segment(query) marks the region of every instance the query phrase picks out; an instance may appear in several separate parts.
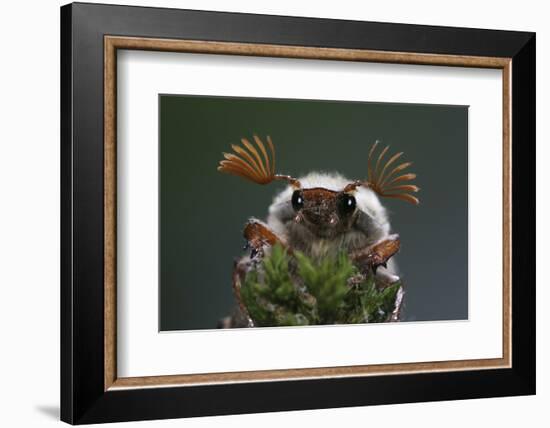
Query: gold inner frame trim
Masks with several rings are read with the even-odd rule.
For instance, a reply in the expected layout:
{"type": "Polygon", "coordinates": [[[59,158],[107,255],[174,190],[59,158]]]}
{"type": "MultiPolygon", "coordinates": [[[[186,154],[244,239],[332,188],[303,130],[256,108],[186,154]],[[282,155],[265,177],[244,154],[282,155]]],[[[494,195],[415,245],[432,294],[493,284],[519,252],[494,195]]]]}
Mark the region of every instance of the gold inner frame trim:
{"type": "Polygon", "coordinates": [[[110,36],[104,36],[104,386],[104,390],[172,386],[188,386],[209,384],[291,380],[320,378],[356,377],[360,376],[507,368],[511,367],[511,273],[511,194],[512,176],[511,153],[511,86],[512,70],[510,58],[430,54],[296,46],[203,41],[110,36]],[[117,332],[116,309],[116,189],[117,165],[116,156],[116,123],[117,49],[271,57],[408,64],[487,68],[501,69],[503,86],[503,289],[502,358],[410,363],[271,370],[121,378],[117,377],[116,354],[117,332]]]}

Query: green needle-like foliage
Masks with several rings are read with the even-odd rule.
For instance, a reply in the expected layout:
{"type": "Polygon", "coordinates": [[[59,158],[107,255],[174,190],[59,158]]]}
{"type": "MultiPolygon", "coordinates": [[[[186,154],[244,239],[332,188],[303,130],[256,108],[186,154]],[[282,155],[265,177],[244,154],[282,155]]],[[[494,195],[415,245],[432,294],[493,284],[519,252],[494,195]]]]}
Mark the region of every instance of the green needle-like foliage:
{"type": "Polygon", "coordinates": [[[313,311],[315,302],[295,284],[290,272],[289,265],[291,260],[281,246],[275,246],[270,255],[264,258],[259,269],[249,272],[241,288],[241,297],[251,318],[259,326],[308,325],[315,318],[313,311]]]}
{"type": "Polygon", "coordinates": [[[297,253],[296,258],[298,262],[298,275],[302,280],[304,286],[309,293],[315,297],[318,324],[330,324],[337,323],[341,317],[341,313],[345,311],[346,307],[345,297],[350,289],[346,281],[356,272],[355,268],[346,256],[342,254],[335,258],[326,257],[319,263],[315,263],[312,259],[301,253],[297,253]]]}
{"type": "Polygon", "coordinates": [[[345,253],[332,258],[327,257],[320,261],[316,261],[301,253],[290,256],[281,246],[276,245],[257,267],[248,273],[241,286],[241,299],[247,310],[248,314],[257,326],[281,326],[381,322],[386,321],[395,307],[396,294],[400,287],[399,282],[380,289],[376,286],[372,273],[366,277],[361,275],[345,253]]]}

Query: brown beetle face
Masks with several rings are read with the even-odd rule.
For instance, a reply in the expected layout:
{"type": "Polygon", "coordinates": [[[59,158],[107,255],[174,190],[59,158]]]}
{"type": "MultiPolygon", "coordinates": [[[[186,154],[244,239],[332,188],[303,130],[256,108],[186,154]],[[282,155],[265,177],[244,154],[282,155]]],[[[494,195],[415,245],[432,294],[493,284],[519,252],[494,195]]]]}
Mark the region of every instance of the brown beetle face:
{"type": "Polygon", "coordinates": [[[329,238],[349,230],[355,218],[356,208],[356,201],[354,196],[348,193],[328,190],[323,188],[312,188],[310,189],[300,189],[293,192],[292,199],[292,205],[296,213],[295,222],[304,224],[311,232],[320,237],[329,238]]]}

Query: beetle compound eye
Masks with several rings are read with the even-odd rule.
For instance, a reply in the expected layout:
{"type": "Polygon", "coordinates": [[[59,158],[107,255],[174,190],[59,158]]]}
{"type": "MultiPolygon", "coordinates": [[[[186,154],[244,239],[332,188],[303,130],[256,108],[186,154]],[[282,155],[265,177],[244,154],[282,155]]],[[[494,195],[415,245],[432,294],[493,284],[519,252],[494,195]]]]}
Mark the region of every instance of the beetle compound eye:
{"type": "Polygon", "coordinates": [[[343,194],[340,200],[339,205],[339,209],[342,214],[349,214],[353,212],[355,212],[354,211],[356,207],[356,200],[354,196],[346,194],[343,194]]]}
{"type": "Polygon", "coordinates": [[[295,211],[299,211],[303,206],[304,204],[304,200],[302,192],[299,190],[295,190],[292,196],[292,205],[295,211]]]}

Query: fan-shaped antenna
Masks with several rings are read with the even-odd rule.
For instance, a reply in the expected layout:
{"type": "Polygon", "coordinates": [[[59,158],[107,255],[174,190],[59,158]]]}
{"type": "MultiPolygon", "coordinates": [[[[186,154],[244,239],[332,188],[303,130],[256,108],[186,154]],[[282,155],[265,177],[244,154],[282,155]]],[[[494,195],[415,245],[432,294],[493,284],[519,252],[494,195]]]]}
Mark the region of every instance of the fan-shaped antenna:
{"type": "Polygon", "coordinates": [[[295,188],[300,188],[301,186],[299,181],[291,176],[278,174],[275,173],[275,148],[269,135],[266,138],[269,149],[269,154],[265,145],[258,136],[254,135],[253,139],[257,147],[256,147],[248,140],[244,138],[241,139],[242,146],[232,144],[233,153],[223,153],[224,159],[219,162],[218,171],[238,176],[255,183],[264,185],[270,183],[275,180],[281,180],[286,181],[295,188]]]}

